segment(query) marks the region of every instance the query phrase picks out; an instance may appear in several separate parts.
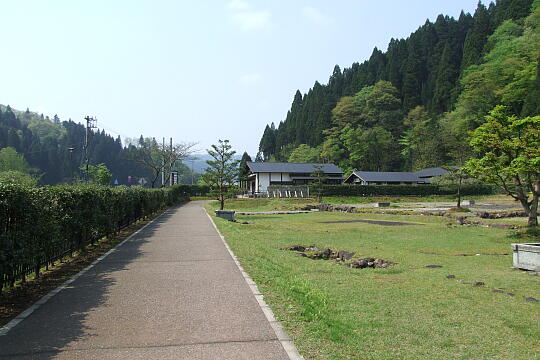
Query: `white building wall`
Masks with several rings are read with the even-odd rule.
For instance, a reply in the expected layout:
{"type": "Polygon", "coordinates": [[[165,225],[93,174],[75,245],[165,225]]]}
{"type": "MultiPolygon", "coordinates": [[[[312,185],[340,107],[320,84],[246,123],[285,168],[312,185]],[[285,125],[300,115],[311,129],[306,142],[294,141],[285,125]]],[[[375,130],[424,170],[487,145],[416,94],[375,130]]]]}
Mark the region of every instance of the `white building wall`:
{"type": "Polygon", "coordinates": [[[270,184],[270,173],[258,173],[258,177],[257,175],[258,181],[258,192],[266,192],[268,187],[270,184]]]}
{"type": "Polygon", "coordinates": [[[291,177],[290,177],[289,173],[258,173],[256,179],[256,192],[266,192],[271,182],[288,182],[292,181],[291,177]]]}
{"type": "MultiPolygon", "coordinates": [[[[288,182],[292,181],[291,177],[290,177],[289,173],[281,173],[277,173],[273,175],[278,179],[274,181],[281,181],[288,182]],[[281,175],[281,174],[282,174],[282,178],[281,175]]],[[[274,177],[273,178],[274,180],[274,177]]]]}

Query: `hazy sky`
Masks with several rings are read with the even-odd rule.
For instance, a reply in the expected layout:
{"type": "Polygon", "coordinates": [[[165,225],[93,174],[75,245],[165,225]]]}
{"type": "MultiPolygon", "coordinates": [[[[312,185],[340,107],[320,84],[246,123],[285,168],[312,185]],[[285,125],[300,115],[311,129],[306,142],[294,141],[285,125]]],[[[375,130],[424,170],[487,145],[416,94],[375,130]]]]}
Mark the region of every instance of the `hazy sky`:
{"type": "Polygon", "coordinates": [[[306,93],[316,80],[326,83],[336,63],[343,68],[368,59],[375,45],[384,51],[390,39],[406,37],[428,19],[434,20],[439,13],[458,17],[461,9],[473,13],[478,0],[353,0],[341,1],[315,0],[281,1],[227,0],[171,1],[162,0],[142,1],[18,0],[2,2],[0,28],[2,47],[0,58],[0,103],[22,110],[26,108],[52,116],[57,113],[62,120],[81,121],[86,114],[98,117],[98,127],[123,138],[140,136],[173,137],[175,141],[199,142],[199,149],[204,150],[218,139],[229,139],[236,150],[254,155],[266,123],[283,121],[297,88],[306,93]]]}

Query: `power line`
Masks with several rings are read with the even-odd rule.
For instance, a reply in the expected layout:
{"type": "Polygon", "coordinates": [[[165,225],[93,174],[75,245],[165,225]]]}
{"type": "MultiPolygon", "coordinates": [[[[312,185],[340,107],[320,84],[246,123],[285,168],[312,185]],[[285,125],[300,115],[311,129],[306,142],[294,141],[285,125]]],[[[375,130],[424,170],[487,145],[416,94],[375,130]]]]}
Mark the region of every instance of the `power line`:
{"type": "Polygon", "coordinates": [[[107,126],[103,126],[103,122],[101,120],[100,122],[101,126],[99,126],[99,127],[116,134],[116,135],[120,135],[122,137],[127,138],[130,136],[127,136],[127,135],[117,131],[116,130],[111,128],[107,126]]]}

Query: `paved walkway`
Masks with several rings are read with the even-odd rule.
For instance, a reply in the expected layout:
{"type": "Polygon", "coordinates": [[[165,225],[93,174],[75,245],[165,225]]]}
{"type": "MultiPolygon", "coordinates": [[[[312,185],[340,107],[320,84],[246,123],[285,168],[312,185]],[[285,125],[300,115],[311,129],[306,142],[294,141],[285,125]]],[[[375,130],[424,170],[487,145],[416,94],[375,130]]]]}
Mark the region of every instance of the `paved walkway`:
{"type": "Polygon", "coordinates": [[[136,235],[40,307],[5,335],[0,336],[0,358],[19,359],[244,359],[289,359],[287,355],[250,289],[199,202],[192,202],[168,212],[136,235]]]}

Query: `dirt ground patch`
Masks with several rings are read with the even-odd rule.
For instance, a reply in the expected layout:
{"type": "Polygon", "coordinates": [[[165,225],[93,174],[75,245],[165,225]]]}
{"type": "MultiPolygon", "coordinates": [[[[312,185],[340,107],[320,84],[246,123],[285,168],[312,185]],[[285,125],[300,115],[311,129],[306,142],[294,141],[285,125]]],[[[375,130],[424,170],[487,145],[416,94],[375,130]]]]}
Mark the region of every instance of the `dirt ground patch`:
{"type": "Polygon", "coordinates": [[[421,226],[425,224],[415,223],[397,222],[391,221],[369,220],[344,220],[342,221],[333,221],[321,222],[319,223],[328,224],[353,223],[366,223],[385,226],[408,226],[419,225],[421,226]]]}

